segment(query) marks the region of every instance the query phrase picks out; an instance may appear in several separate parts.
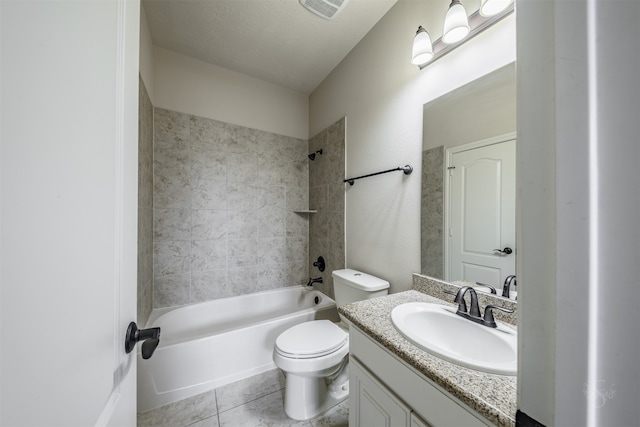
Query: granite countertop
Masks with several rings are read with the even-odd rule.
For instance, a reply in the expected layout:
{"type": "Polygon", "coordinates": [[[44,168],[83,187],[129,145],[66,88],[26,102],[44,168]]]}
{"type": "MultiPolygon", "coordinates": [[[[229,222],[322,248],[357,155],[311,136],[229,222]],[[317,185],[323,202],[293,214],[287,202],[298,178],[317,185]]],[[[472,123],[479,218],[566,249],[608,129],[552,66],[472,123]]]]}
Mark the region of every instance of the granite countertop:
{"type": "Polygon", "coordinates": [[[338,311],[356,326],[376,341],[464,403],[468,405],[489,421],[498,426],[515,426],[516,402],[516,376],[507,376],[484,373],[448,362],[419,349],[399,334],[391,322],[390,313],[395,306],[409,302],[422,302],[437,303],[453,306],[450,303],[415,290],[411,290],[382,297],[357,302],[340,307],[338,311]]]}

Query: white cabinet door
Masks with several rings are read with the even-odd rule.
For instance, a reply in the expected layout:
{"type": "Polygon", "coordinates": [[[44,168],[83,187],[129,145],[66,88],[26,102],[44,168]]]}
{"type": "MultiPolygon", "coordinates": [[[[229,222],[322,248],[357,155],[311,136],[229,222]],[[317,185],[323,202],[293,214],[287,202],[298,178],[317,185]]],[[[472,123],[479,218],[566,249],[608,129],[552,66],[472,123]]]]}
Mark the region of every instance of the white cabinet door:
{"type": "Polygon", "coordinates": [[[516,247],[515,218],[515,140],[503,142],[451,154],[449,163],[448,250],[445,279],[487,283],[499,288],[508,275],[515,274],[515,251],[516,247]],[[509,253],[501,253],[495,250],[505,250],[506,247],[509,253]]]}
{"type": "Polygon", "coordinates": [[[137,229],[137,141],[139,2],[135,0],[94,1],[61,0],[57,1],[0,1],[1,55],[1,219],[2,331],[0,424],[4,426],[136,426],[136,353],[125,354],[124,337],[128,322],[136,319],[137,229]]]}
{"type": "Polygon", "coordinates": [[[390,391],[363,368],[355,359],[351,358],[349,366],[350,374],[350,394],[349,427],[409,427],[411,423],[411,410],[390,391]]]}

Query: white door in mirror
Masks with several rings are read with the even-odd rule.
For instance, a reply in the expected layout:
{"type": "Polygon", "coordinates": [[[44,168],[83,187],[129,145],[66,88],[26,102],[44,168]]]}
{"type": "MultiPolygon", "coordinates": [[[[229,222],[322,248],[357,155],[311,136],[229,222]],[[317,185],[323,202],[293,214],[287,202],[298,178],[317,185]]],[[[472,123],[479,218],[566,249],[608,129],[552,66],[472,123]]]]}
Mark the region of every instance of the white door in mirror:
{"type": "Polygon", "coordinates": [[[449,170],[448,247],[445,280],[462,280],[492,284],[495,288],[501,287],[508,275],[515,274],[515,169],[515,140],[502,142],[463,151],[451,153],[449,170]]]}

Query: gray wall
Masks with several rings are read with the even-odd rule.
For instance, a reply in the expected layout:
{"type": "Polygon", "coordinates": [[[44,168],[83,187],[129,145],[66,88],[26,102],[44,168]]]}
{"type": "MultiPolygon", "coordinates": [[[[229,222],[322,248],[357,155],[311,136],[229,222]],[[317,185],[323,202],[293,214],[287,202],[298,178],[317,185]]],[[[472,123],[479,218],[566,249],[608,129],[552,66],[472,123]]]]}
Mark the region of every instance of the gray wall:
{"type": "Polygon", "coordinates": [[[153,227],[154,274],[153,307],[158,308],[216,299],[304,283],[308,278],[308,218],[292,212],[308,207],[308,145],[307,141],[186,114],[155,108],[154,120],[153,204],[154,208],[153,227]]]}
{"type": "Polygon", "coordinates": [[[318,213],[310,214],[309,245],[309,272],[312,277],[323,277],[323,283],[315,285],[317,289],[333,298],[334,297],[332,271],[345,268],[345,234],[344,225],[345,219],[345,183],[343,183],[345,168],[345,133],[346,119],[344,117],[320,132],[309,141],[309,152],[315,152],[319,149],[323,149],[323,155],[316,155],[314,162],[309,160],[309,207],[318,213]],[[320,272],[313,264],[322,255],[327,267],[324,272],[320,272]]]}
{"type": "Polygon", "coordinates": [[[138,297],[137,322],[141,328],[146,323],[152,308],[152,285],[153,273],[152,269],[153,255],[153,178],[152,173],[153,151],[153,107],[143,81],[139,77],[139,104],[138,127],[138,258],[137,293],[138,297]]]}

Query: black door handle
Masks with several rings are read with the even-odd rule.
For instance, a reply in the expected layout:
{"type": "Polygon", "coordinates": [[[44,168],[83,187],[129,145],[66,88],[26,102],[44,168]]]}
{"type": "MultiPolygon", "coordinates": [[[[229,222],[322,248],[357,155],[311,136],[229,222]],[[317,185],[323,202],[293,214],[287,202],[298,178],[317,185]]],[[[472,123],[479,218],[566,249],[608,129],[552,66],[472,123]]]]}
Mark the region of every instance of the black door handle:
{"type": "Polygon", "coordinates": [[[130,353],[134,349],[137,342],[143,341],[142,348],[141,350],[143,359],[148,359],[152,356],[159,344],[161,330],[159,327],[140,330],[135,322],[131,322],[128,327],[125,337],[125,349],[126,353],[130,353]]]}
{"type": "Polygon", "coordinates": [[[514,251],[511,248],[507,247],[506,246],[503,250],[499,249],[494,249],[494,252],[498,252],[502,254],[508,255],[512,253],[514,251]]]}

